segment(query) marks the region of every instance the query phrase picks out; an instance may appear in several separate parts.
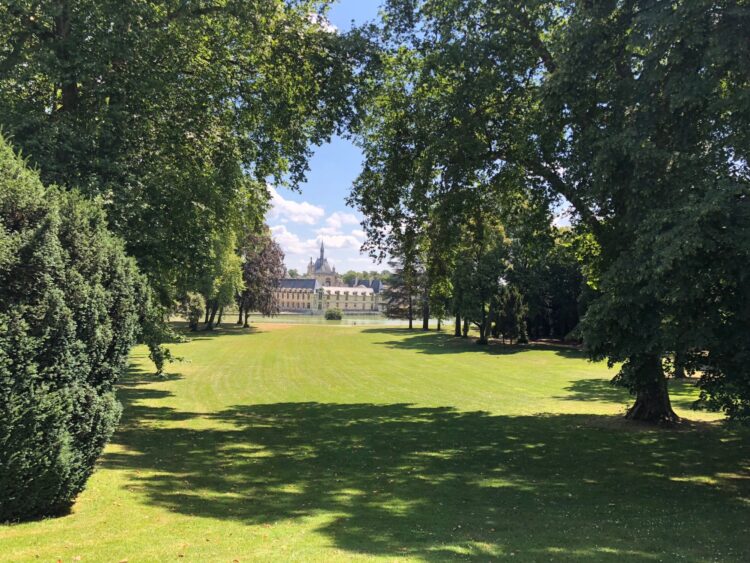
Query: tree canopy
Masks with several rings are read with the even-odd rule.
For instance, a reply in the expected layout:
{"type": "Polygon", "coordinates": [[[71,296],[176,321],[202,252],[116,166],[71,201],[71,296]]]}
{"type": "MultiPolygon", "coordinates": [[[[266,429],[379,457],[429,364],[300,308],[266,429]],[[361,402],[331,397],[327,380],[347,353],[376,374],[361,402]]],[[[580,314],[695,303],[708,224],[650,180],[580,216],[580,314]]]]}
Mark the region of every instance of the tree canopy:
{"type": "Polygon", "coordinates": [[[589,289],[581,333],[592,358],[624,363],[616,381],[628,387],[637,398],[628,416],[651,421],[674,421],[665,380],[665,359],[678,353],[704,373],[701,382],[705,400],[738,418],[750,415],[750,365],[742,339],[748,337],[750,199],[748,157],[749,45],[745,40],[750,10],[743,2],[656,3],[649,1],[574,3],[565,1],[491,2],[476,0],[389,0],[382,25],[372,38],[380,47],[380,60],[360,93],[364,110],[357,132],[366,159],[350,200],[366,217],[364,226],[372,252],[388,253],[407,230],[443,244],[445,258],[461,239],[460,230],[477,212],[496,209],[511,240],[532,241],[540,218],[556,207],[570,207],[575,228],[586,241],[580,252],[589,289]]]}
{"type": "Polygon", "coordinates": [[[350,47],[356,38],[332,32],[322,16],[328,1],[242,0],[153,0],[142,2],[87,0],[16,0],[0,4],[0,124],[47,182],[80,189],[85,195],[101,197],[112,229],[124,238],[128,249],[157,289],[165,305],[188,290],[200,290],[201,277],[216,264],[217,245],[231,243],[227,231],[238,233],[244,226],[261,221],[269,198],[264,183],[270,178],[296,186],[306,171],[310,144],[324,142],[346,119],[351,80],[350,47]]]}

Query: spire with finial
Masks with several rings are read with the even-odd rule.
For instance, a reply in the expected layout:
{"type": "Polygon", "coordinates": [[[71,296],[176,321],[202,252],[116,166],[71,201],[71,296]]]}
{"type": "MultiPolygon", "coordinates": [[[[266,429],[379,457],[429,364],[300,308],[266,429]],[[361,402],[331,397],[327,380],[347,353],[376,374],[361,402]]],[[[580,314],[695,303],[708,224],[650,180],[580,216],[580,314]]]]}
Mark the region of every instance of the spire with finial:
{"type": "Polygon", "coordinates": [[[321,240],[320,255],[320,257],[321,265],[324,259],[324,244],[321,240]]]}

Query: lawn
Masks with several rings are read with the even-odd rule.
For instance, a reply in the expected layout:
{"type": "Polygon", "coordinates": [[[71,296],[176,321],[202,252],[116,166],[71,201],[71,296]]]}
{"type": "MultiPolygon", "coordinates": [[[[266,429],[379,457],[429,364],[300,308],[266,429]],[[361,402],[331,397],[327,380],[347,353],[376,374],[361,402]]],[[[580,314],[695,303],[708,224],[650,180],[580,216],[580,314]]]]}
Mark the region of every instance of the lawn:
{"type": "Polygon", "coordinates": [[[590,364],[574,349],[549,347],[480,347],[450,336],[388,327],[342,327],[264,324],[249,332],[235,329],[200,335],[172,349],[185,360],[172,366],[167,378],[154,380],[142,348],[134,350],[132,371],[122,383],[120,396],[125,408],[122,425],[70,516],[0,528],[0,559],[7,561],[257,561],[445,560],[586,561],[748,561],[750,549],[750,433],[721,426],[716,415],[688,410],[696,394],[690,381],[672,385],[677,412],[695,421],[672,430],[656,430],[623,423],[621,418],[628,396],[608,383],[613,373],[602,364],[590,364]]]}

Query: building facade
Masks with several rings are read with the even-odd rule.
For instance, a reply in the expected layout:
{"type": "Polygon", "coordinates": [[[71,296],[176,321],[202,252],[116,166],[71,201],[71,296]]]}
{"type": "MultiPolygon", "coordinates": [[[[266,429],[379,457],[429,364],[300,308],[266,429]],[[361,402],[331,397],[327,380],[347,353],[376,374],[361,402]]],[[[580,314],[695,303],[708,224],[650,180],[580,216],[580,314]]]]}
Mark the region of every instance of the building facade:
{"type": "Polygon", "coordinates": [[[324,314],[326,310],[337,308],[346,313],[368,314],[379,313],[383,309],[382,296],[383,285],[379,281],[359,280],[351,287],[344,285],[341,277],[326,259],[324,245],[321,243],[320,256],[316,261],[310,260],[306,278],[293,278],[283,279],[275,291],[275,296],[280,312],[307,314],[324,314]]]}
{"type": "Polygon", "coordinates": [[[340,286],[322,286],[314,279],[285,279],[280,282],[278,289],[274,292],[280,312],[310,314],[323,314],[326,310],[337,308],[347,313],[357,313],[364,314],[379,313],[381,309],[381,294],[374,292],[372,288],[361,286],[356,287],[340,286]]]}

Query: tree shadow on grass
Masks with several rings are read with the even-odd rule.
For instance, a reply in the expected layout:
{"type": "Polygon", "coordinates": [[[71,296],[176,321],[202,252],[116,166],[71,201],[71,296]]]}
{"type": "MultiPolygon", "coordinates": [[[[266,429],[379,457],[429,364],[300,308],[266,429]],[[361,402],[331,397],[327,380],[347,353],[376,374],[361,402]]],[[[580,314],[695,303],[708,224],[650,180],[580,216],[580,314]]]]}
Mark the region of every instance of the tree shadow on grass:
{"type": "Polygon", "coordinates": [[[115,441],[124,447],[105,455],[104,466],[132,471],[129,487],[142,492],[149,503],[183,514],[255,525],[316,517],[317,531],[330,539],[333,546],[357,554],[415,557],[424,560],[489,560],[513,555],[515,560],[637,560],[674,558],[740,560],[750,549],[746,526],[750,518],[750,458],[749,436],[723,429],[700,432],[645,431],[625,432],[605,426],[609,417],[570,415],[512,417],[400,404],[285,403],[237,406],[214,414],[187,413],[152,405],[157,396],[133,386],[121,392],[128,410],[141,408],[126,420],[115,441]],[[179,423],[196,418],[208,429],[179,423]],[[150,407],[138,406],[144,397],[150,399],[150,407]]]}
{"type": "Polygon", "coordinates": [[[179,334],[189,340],[203,340],[226,336],[241,336],[251,334],[260,333],[264,330],[254,325],[248,327],[244,327],[233,322],[225,322],[211,330],[204,330],[202,322],[198,331],[191,331],[187,322],[181,321],[171,321],[170,324],[175,330],[179,334]]]}
{"type": "MultiPolygon", "coordinates": [[[[573,401],[584,401],[607,402],[621,404],[627,404],[633,401],[627,389],[613,384],[609,379],[593,378],[591,379],[581,379],[574,381],[565,389],[570,393],[556,398],[573,401]]],[[[697,379],[689,379],[669,379],[668,383],[671,403],[674,407],[685,410],[696,410],[695,402],[698,397],[696,388],[697,379]]]]}
{"type": "Polygon", "coordinates": [[[377,343],[394,349],[415,350],[425,354],[448,354],[479,353],[493,355],[511,355],[536,350],[550,350],[563,357],[581,359],[586,359],[584,352],[572,346],[560,345],[543,342],[522,345],[514,344],[505,344],[498,340],[491,340],[488,345],[477,345],[475,338],[459,338],[449,334],[433,332],[423,332],[401,328],[374,328],[361,331],[367,334],[380,334],[404,337],[397,340],[391,340],[377,343]]]}

